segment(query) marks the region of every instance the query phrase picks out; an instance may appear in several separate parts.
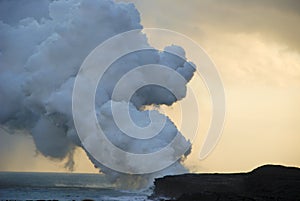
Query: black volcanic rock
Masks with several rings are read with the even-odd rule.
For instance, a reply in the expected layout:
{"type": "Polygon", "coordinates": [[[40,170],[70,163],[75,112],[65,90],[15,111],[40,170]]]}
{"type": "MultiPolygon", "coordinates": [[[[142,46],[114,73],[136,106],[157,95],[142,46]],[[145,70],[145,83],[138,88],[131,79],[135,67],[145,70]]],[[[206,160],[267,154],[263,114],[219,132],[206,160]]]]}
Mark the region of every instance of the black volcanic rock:
{"type": "Polygon", "coordinates": [[[174,200],[185,201],[216,201],[238,201],[242,200],[247,201],[266,201],[270,200],[295,201],[300,201],[300,168],[287,167],[270,165],[266,165],[256,169],[249,173],[225,174],[189,174],[170,176],[156,179],[154,183],[155,185],[153,197],[168,197],[174,200]]]}

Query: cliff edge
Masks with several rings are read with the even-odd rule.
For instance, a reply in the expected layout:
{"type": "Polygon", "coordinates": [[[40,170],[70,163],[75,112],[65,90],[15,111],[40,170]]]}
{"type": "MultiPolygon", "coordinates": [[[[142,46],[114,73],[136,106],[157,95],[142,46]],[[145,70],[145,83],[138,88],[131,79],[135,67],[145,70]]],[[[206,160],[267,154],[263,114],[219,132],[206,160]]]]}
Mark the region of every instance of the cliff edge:
{"type": "Polygon", "coordinates": [[[163,197],[167,197],[171,200],[187,201],[192,201],[196,200],[203,201],[237,201],[241,200],[258,201],[274,200],[279,201],[279,200],[288,201],[300,201],[300,169],[298,168],[273,165],[266,165],[253,170],[248,173],[222,174],[186,174],[182,175],[166,176],[162,178],[157,178],[154,183],[155,185],[152,197],[156,198],[163,197]]]}

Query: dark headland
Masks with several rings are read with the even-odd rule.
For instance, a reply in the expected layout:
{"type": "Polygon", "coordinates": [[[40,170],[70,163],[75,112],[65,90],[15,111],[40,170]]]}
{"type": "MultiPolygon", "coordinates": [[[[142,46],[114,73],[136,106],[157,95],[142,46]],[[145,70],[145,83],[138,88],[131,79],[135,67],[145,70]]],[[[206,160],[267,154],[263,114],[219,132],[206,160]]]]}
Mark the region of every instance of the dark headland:
{"type": "Polygon", "coordinates": [[[253,170],[249,173],[219,174],[189,174],[170,176],[166,176],[155,180],[155,186],[152,198],[165,197],[169,197],[165,200],[192,201],[270,201],[300,201],[300,169],[298,168],[273,165],[266,165],[253,170]]]}

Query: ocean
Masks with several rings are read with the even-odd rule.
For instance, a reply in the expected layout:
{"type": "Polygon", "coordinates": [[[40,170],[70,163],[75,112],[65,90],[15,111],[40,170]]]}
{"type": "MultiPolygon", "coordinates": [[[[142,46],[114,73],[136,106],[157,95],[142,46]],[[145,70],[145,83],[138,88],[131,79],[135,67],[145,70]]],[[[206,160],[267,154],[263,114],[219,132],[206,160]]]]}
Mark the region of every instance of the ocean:
{"type": "Polygon", "coordinates": [[[66,173],[48,173],[0,172],[0,201],[9,201],[18,200],[22,201],[37,200],[49,200],[72,201],[81,201],[87,199],[98,201],[149,201],[148,196],[152,193],[151,189],[148,189],[140,191],[125,191],[116,189],[107,179],[104,175],[98,174],[88,174],[66,173]]]}

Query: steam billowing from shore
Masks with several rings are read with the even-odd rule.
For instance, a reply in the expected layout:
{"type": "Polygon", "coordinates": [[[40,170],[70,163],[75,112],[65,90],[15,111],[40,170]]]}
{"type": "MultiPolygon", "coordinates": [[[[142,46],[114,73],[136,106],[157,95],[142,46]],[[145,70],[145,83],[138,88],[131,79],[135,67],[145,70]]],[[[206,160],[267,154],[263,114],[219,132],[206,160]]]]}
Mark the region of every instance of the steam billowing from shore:
{"type": "MultiPolygon", "coordinates": [[[[0,1],[1,13],[0,18],[0,106],[0,124],[8,126],[12,129],[25,129],[31,131],[37,150],[44,155],[51,158],[62,159],[69,157],[66,167],[72,170],[74,164],[72,153],[76,147],[83,147],[74,127],[72,112],[72,92],[75,78],[82,63],[89,53],[102,42],[116,34],[135,29],[142,29],[139,14],[133,4],[118,3],[108,0],[76,0],[42,1],[0,1]],[[8,8],[12,8],[16,12],[11,13],[8,8]]],[[[157,64],[164,65],[174,70],[185,78],[185,83],[178,83],[171,75],[165,79],[171,89],[151,85],[140,88],[132,97],[129,104],[130,114],[134,122],[140,126],[148,126],[150,119],[147,111],[143,111],[143,107],[147,105],[170,105],[186,96],[186,84],[192,78],[194,71],[193,65],[185,60],[185,53],[182,48],[173,45],[165,48],[170,52],[175,52],[183,58],[170,54],[171,53],[152,50],[134,52],[119,59],[112,64],[100,81],[96,95],[95,107],[98,120],[105,134],[114,145],[126,151],[137,153],[149,153],[157,151],[165,147],[177,135],[178,130],[168,117],[164,126],[158,135],[147,141],[133,139],[122,132],[114,122],[110,103],[114,102],[122,113],[128,104],[119,96],[117,100],[111,97],[115,86],[122,76],[131,70],[139,66],[149,64],[157,64]],[[175,90],[177,96],[172,95],[175,90]]],[[[147,184],[153,177],[168,174],[182,173],[186,170],[178,161],[169,167],[161,171],[145,175],[128,175],[119,173],[100,164],[88,153],[91,160],[101,171],[122,184],[137,187],[147,184]]],[[[134,161],[127,161],[112,154],[112,160],[119,160],[121,166],[134,166],[134,161]]],[[[185,147],[190,144],[181,134],[180,141],[176,148],[185,147]]],[[[150,48],[146,36],[141,33],[141,43],[150,48]]],[[[137,75],[142,80],[154,75],[145,74],[141,73],[137,75]]],[[[162,160],[173,160],[172,155],[167,155],[162,160]]]]}

